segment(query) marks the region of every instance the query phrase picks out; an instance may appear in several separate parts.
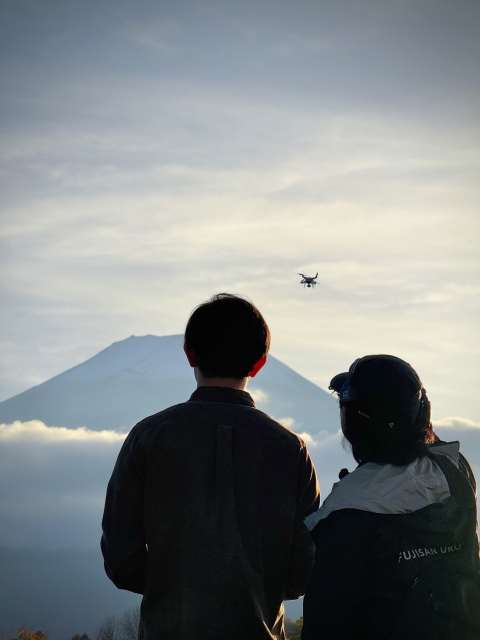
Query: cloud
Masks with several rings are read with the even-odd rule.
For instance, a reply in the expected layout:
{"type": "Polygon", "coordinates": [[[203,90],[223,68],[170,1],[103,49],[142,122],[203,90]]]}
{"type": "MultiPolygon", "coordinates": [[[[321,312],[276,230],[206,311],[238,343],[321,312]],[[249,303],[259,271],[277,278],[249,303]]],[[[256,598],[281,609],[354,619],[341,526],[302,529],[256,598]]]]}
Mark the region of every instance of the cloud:
{"type": "MultiPolygon", "coordinates": [[[[324,450],[332,446],[335,446],[341,442],[342,436],[341,430],[335,433],[325,431],[321,431],[313,434],[306,432],[300,432],[293,427],[288,427],[292,429],[305,441],[309,449],[321,448],[324,450]]],[[[280,421],[284,424],[286,422],[280,421]]]]}
{"type": "MultiPolygon", "coordinates": [[[[39,421],[21,422],[17,421],[12,424],[0,424],[0,510],[2,517],[0,524],[0,544],[42,548],[96,548],[101,534],[100,526],[106,487],[122,443],[126,435],[111,431],[94,432],[84,428],[70,429],[46,425],[39,421]]],[[[312,433],[297,429],[306,443],[317,471],[323,497],[327,496],[341,468],[355,469],[356,464],[350,453],[343,448],[341,432],[331,433],[323,431],[312,433]]],[[[480,439],[477,430],[480,425],[459,416],[436,421],[435,425],[441,438],[447,440],[460,440],[461,450],[467,457],[476,475],[480,478],[480,439]]]]}
{"type": "Polygon", "coordinates": [[[321,431],[313,434],[306,432],[297,432],[306,444],[311,458],[316,470],[321,492],[322,500],[329,494],[334,483],[338,481],[338,475],[341,469],[347,468],[351,471],[356,467],[356,463],[348,450],[343,447],[342,440],[342,435],[340,430],[335,433],[321,431]]]}
{"type": "MultiPolygon", "coordinates": [[[[0,509],[2,516],[0,527],[0,544],[46,548],[97,547],[100,534],[100,526],[106,487],[121,445],[126,435],[111,431],[94,432],[84,428],[72,429],[47,425],[36,420],[0,425],[0,509]]],[[[341,446],[340,434],[317,433],[313,435],[304,432],[299,434],[305,441],[316,465],[324,492],[337,478],[338,470],[352,461],[341,446]]],[[[281,421],[291,428],[295,428],[294,420],[288,418],[281,421]]]]}
{"type": "MultiPolygon", "coordinates": [[[[0,425],[0,511],[2,515],[0,526],[0,544],[44,548],[96,548],[101,534],[100,527],[106,487],[121,445],[126,435],[111,431],[94,432],[84,428],[72,429],[47,425],[37,420],[0,425]]],[[[305,440],[317,469],[324,494],[336,480],[339,469],[348,465],[351,460],[342,447],[340,434],[329,434],[322,432],[313,435],[305,432],[299,434],[305,440]]],[[[294,420],[286,418],[282,422],[295,429],[294,420]]]]}
{"type": "Polygon", "coordinates": [[[445,428],[452,429],[456,429],[460,431],[480,429],[480,422],[474,422],[474,421],[456,416],[452,416],[439,420],[433,421],[433,425],[434,429],[440,429],[440,431],[445,428]]]}
{"type": "Polygon", "coordinates": [[[475,224],[471,215],[469,166],[477,160],[465,136],[391,114],[301,109],[293,105],[277,106],[211,87],[186,86],[168,79],[160,92],[138,80],[134,91],[145,103],[145,125],[104,124],[106,105],[123,104],[128,114],[136,111],[132,96],[92,78],[84,92],[95,97],[91,124],[83,128],[48,125],[50,133],[20,130],[8,133],[4,147],[16,155],[17,170],[5,159],[6,170],[24,178],[27,165],[36,167],[28,185],[16,185],[2,222],[3,241],[15,250],[5,254],[3,295],[11,303],[3,306],[1,323],[8,328],[2,350],[5,369],[15,370],[4,396],[72,366],[99,349],[130,334],[178,333],[195,304],[219,289],[248,294],[269,317],[276,354],[307,377],[324,385],[343,361],[376,349],[399,354],[432,374],[433,404],[442,415],[471,411],[455,405],[448,393],[434,393],[454,378],[468,399],[471,376],[463,383],[457,372],[473,369],[471,350],[460,345],[473,344],[477,325],[473,300],[478,300],[473,238],[475,224]],[[296,272],[320,272],[316,291],[301,289],[296,272]],[[466,183],[445,179],[457,171],[466,176],[466,183]],[[424,237],[436,238],[425,247],[424,237]],[[457,190],[453,207],[452,188],[457,190]]]}
{"type": "MultiPolygon", "coordinates": [[[[328,495],[334,483],[338,481],[338,474],[341,469],[346,468],[352,471],[357,465],[350,451],[348,443],[344,444],[341,429],[337,433],[321,432],[316,433],[298,432],[298,434],[305,442],[317,472],[323,499],[328,495]]],[[[480,428],[480,424],[460,417],[448,417],[433,422],[438,437],[447,442],[459,440],[461,453],[467,458],[477,479],[480,479],[480,434],[476,430],[480,428]]]]}
{"type": "Polygon", "coordinates": [[[12,424],[0,424],[0,509],[2,516],[0,527],[0,544],[23,546],[55,548],[66,548],[70,547],[93,548],[99,544],[101,518],[106,487],[122,443],[126,435],[111,431],[94,432],[84,428],[73,429],[47,426],[39,421],[21,422],[17,421],[12,424]]]}
{"type": "MultiPolygon", "coordinates": [[[[288,417],[278,418],[278,422],[284,426],[288,429],[295,431],[296,421],[294,418],[288,417]]],[[[299,432],[298,435],[302,436],[299,432]]]]}
{"type": "Polygon", "coordinates": [[[99,431],[93,431],[83,427],[73,429],[62,427],[51,427],[38,420],[25,422],[17,421],[11,424],[0,424],[0,442],[20,442],[25,441],[45,444],[62,443],[86,443],[95,446],[103,444],[118,446],[122,444],[127,434],[109,430],[99,431]]]}
{"type": "Polygon", "coordinates": [[[455,416],[433,421],[433,425],[437,436],[442,440],[447,442],[454,441],[458,441],[460,445],[460,452],[466,457],[472,468],[477,481],[480,481],[480,423],[460,417],[455,416]]]}
{"type": "Polygon", "coordinates": [[[260,404],[269,402],[269,397],[267,393],[261,389],[257,388],[258,389],[250,389],[248,390],[253,399],[255,403],[260,404]]]}

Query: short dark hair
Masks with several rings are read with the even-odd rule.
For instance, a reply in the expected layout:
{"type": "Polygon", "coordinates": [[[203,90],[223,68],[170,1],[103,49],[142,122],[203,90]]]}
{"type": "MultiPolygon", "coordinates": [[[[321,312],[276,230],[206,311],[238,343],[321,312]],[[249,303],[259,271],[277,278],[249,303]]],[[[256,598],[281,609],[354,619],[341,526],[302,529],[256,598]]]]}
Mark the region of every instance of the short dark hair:
{"type": "Polygon", "coordinates": [[[263,317],[257,308],[247,298],[227,293],[219,293],[193,310],[187,324],[184,338],[186,347],[194,353],[197,365],[202,374],[208,378],[224,377],[238,379],[247,377],[258,360],[267,355],[270,345],[270,331],[263,317]]]}
{"type": "Polygon", "coordinates": [[[355,387],[356,397],[352,400],[341,404],[345,411],[342,427],[344,435],[351,446],[353,454],[358,463],[372,462],[382,464],[405,465],[427,454],[427,445],[433,443],[435,435],[432,428],[430,403],[417,373],[408,363],[390,356],[370,356],[360,360],[350,379],[355,387]],[[412,409],[412,401],[417,406],[412,409]]]}

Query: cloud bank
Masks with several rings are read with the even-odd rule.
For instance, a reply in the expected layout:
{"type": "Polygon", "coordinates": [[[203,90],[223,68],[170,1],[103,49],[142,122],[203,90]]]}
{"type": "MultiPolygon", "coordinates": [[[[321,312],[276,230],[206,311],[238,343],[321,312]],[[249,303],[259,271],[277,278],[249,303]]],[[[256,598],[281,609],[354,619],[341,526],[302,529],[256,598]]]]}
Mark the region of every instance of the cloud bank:
{"type": "Polygon", "coordinates": [[[72,547],[91,548],[98,546],[101,533],[100,524],[106,487],[117,456],[126,434],[121,434],[111,431],[95,432],[84,428],[74,429],[47,426],[38,420],[22,423],[18,421],[8,425],[0,424],[0,510],[2,517],[0,524],[0,544],[23,547],[64,548],[72,547]]]}
{"type": "MultiPolygon", "coordinates": [[[[21,422],[17,421],[11,424],[0,424],[0,510],[2,517],[0,524],[0,544],[21,547],[50,548],[97,548],[101,533],[101,521],[106,487],[117,456],[126,435],[113,431],[92,431],[85,428],[71,429],[46,425],[39,421],[21,422]]],[[[318,474],[323,497],[329,493],[341,468],[355,469],[356,464],[352,457],[342,446],[342,438],[339,430],[336,434],[321,432],[313,434],[307,432],[299,433],[306,443],[318,474]]],[[[460,440],[462,452],[467,456],[476,475],[480,479],[480,424],[460,417],[449,417],[435,422],[438,435],[445,440],[460,440]]]]}
{"type": "Polygon", "coordinates": [[[83,443],[100,445],[105,444],[109,445],[112,444],[117,445],[122,443],[127,434],[111,430],[96,431],[90,430],[84,427],[73,429],[62,427],[50,427],[38,420],[24,422],[16,421],[11,424],[0,424],[0,441],[11,442],[9,443],[25,441],[50,444],[68,442],[83,443]]]}
{"type": "Polygon", "coordinates": [[[480,430],[480,422],[474,422],[474,421],[456,416],[452,416],[439,420],[433,421],[433,425],[435,429],[439,429],[440,433],[444,429],[468,430],[476,429],[480,430]]]}

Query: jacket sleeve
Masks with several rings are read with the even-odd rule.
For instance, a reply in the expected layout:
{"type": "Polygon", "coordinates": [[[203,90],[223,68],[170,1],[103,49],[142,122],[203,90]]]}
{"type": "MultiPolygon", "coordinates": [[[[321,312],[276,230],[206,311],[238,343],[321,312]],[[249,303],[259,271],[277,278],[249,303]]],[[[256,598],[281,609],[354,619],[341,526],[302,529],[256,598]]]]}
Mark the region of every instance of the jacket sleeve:
{"type": "Polygon", "coordinates": [[[313,565],[315,548],[310,535],[303,521],[308,515],[318,509],[320,502],[320,491],[314,467],[303,441],[299,456],[297,492],[297,501],[289,569],[288,585],[285,596],[285,600],[297,599],[304,595],[306,587],[313,565]]]}
{"type": "Polygon", "coordinates": [[[317,640],[321,638],[328,640],[347,640],[365,636],[360,632],[359,625],[364,597],[369,592],[370,568],[369,540],[372,536],[370,521],[363,512],[346,509],[331,513],[325,520],[320,521],[311,533],[316,546],[315,563],[304,599],[304,622],[301,640],[317,640]]]}
{"type": "Polygon", "coordinates": [[[143,524],[143,492],[144,462],[139,441],[138,429],[134,427],[124,442],[108,485],[102,525],[103,535],[100,543],[107,575],[118,588],[128,590],[143,595],[147,554],[146,542],[143,524]]]}

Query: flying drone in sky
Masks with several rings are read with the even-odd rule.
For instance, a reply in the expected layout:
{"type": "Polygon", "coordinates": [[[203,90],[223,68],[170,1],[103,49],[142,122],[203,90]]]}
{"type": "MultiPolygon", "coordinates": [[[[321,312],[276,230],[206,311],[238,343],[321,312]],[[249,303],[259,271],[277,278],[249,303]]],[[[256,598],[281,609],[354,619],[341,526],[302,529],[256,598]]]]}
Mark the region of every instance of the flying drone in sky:
{"type": "Polygon", "coordinates": [[[305,289],[305,285],[310,288],[310,287],[314,287],[317,283],[316,284],[316,279],[318,276],[318,271],[315,277],[310,277],[303,275],[305,274],[298,273],[300,274],[297,274],[302,276],[302,280],[299,284],[304,284],[305,289]]]}

